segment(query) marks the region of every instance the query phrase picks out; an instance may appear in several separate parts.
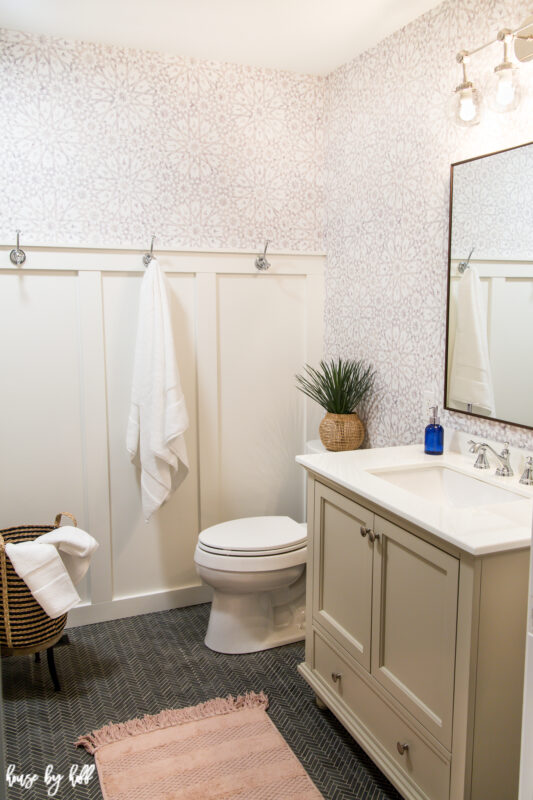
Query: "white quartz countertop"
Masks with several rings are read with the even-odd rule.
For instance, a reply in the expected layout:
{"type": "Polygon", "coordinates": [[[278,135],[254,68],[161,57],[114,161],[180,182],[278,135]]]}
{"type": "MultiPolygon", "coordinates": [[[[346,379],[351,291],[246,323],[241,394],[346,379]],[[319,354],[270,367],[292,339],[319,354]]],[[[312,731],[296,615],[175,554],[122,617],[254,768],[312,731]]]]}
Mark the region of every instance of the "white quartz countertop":
{"type": "Polygon", "coordinates": [[[519,483],[524,457],[523,451],[512,462],[515,473],[512,477],[503,478],[494,475],[495,465],[483,471],[474,468],[475,455],[455,450],[446,450],[442,456],[426,455],[422,444],[416,445],[338,452],[330,452],[297,456],[296,461],[309,470],[432,533],[444,540],[471,554],[476,555],[527,547],[531,545],[533,506],[533,488],[519,483]],[[451,505],[447,502],[437,502],[390,483],[371,470],[398,469],[421,466],[447,467],[483,483],[483,491],[492,487],[503,488],[516,494],[516,499],[509,502],[491,502],[467,507],[451,505]]]}

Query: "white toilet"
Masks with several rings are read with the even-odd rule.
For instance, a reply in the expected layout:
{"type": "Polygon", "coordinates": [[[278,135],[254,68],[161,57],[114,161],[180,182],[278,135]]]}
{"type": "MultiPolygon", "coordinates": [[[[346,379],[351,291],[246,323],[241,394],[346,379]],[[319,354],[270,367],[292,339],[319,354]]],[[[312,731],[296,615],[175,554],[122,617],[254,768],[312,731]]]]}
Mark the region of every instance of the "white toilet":
{"type": "MultiPolygon", "coordinates": [[[[204,582],[213,588],[213,597],[205,644],[211,649],[223,653],[234,654],[254,652],[302,640],[305,636],[305,578],[307,527],[305,523],[300,524],[285,515],[236,519],[213,526],[200,533],[194,557],[197,571],[204,582]]],[[[326,452],[318,439],[306,443],[306,453],[326,452]]]]}
{"type": "Polygon", "coordinates": [[[197,571],[204,582],[213,588],[213,597],[205,644],[211,649],[219,652],[233,654],[253,652],[301,640],[305,635],[305,572],[307,529],[305,524],[299,524],[285,516],[236,519],[213,526],[200,533],[194,557],[197,571]]]}

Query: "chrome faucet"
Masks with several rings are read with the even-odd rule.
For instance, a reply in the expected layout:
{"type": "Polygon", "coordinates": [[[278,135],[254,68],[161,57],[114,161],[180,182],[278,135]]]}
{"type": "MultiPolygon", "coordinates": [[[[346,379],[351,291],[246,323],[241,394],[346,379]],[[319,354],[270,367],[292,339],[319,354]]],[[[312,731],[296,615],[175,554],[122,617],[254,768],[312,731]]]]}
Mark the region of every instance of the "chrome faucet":
{"type": "Polygon", "coordinates": [[[510,464],[510,456],[509,443],[505,442],[501,453],[497,453],[488,443],[477,443],[472,440],[468,441],[469,448],[469,452],[478,454],[473,467],[480,469],[489,469],[490,465],[486,455],[486,449],[490,450],[496,457],[499,461],[500,465],[496,470],[495,474],[502,477],[509,477],[514,474],[510,464]]]}

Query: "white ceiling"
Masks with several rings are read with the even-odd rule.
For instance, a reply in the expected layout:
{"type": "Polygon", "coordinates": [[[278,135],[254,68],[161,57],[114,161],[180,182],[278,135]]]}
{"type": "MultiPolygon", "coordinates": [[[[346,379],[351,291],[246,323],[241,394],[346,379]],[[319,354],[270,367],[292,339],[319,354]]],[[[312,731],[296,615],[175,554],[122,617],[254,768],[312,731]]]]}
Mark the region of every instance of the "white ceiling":
{"type": "Polygon", "coordinates": [[[185,56],[324,75],[375,44],[437,4],[442,0],[0,0],[0,27],[62,37],[172,53],[185,56]]]}

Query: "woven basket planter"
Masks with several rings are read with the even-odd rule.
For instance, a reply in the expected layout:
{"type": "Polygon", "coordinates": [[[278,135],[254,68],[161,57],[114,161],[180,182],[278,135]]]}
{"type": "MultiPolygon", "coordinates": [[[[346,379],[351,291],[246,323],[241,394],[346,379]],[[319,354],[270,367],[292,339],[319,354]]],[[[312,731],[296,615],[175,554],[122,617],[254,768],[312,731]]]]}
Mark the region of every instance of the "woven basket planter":
{"type": "MultiPolygon", "coordinates": [[[[5,544],[31,541],[59,526],[63,514],[58,514],[53,525],[37,525],[19,526],[0,530],[0,572],[1,602],[0,625],[0,648],[2,656],[28,654],[47,649],[59,640],[67,620],[67,614],[52,620],[35,599],[22,579],[18,576],[5,552],[5,544]]],[[[74,525],[78,525],[72,514],[63,513],[72,519],[74,525]]]]}
{"type": "Polygon", "coordinates": [[[365,433],[365,429],[363,424],[357,413],[345,414],[335,414],[327,412],[321,422],[319,428],[319,433],[321,441],[326,449],[332,451],[342,451],[358,449],[364,440],[365,433]]]}

